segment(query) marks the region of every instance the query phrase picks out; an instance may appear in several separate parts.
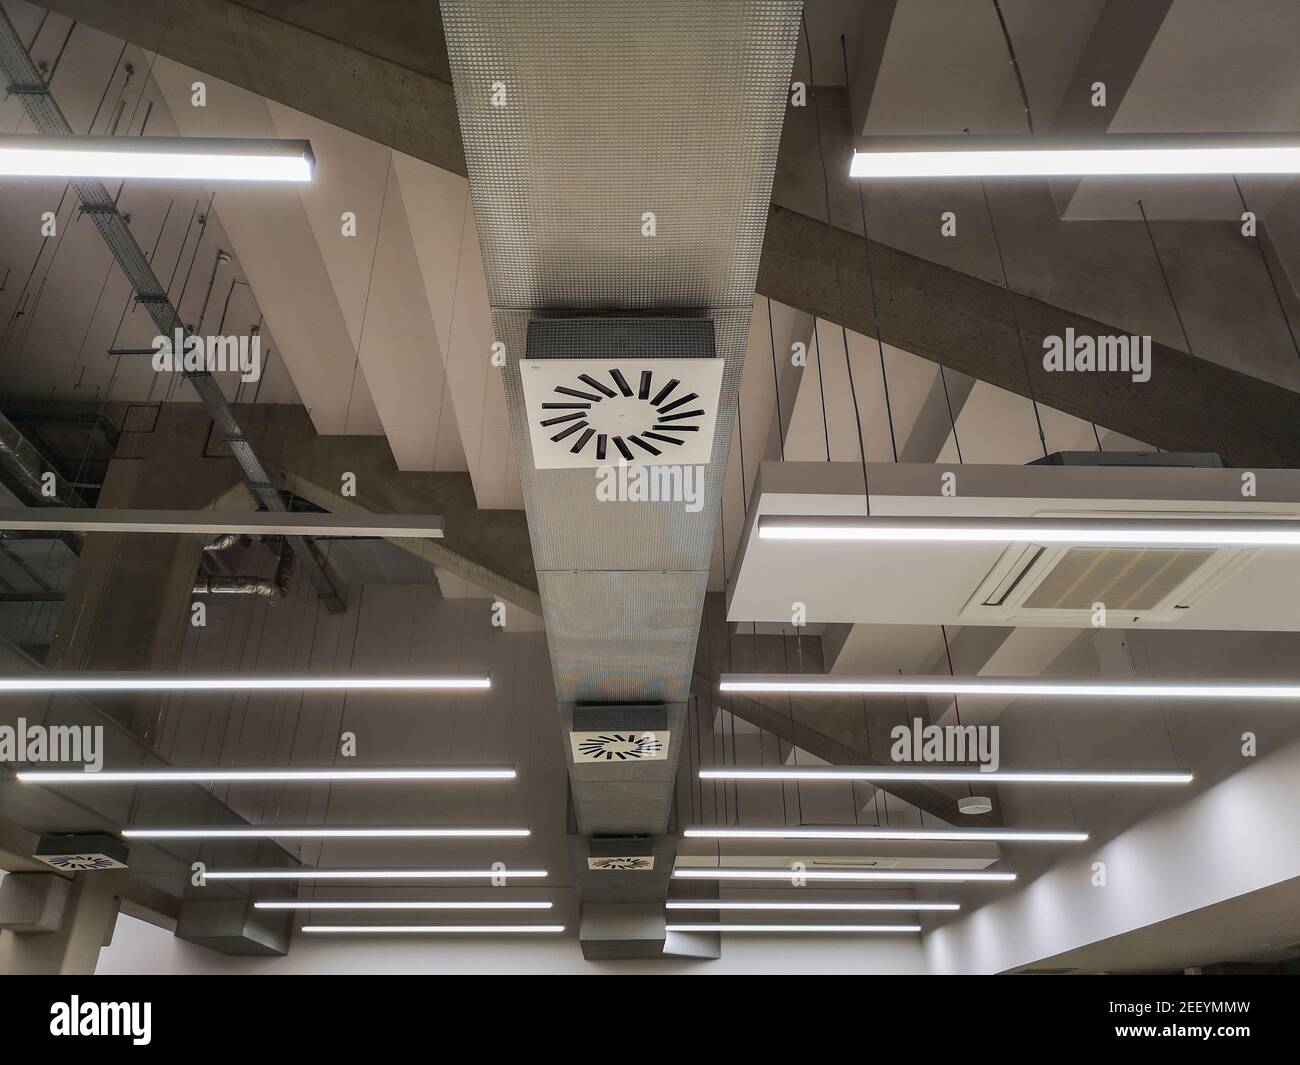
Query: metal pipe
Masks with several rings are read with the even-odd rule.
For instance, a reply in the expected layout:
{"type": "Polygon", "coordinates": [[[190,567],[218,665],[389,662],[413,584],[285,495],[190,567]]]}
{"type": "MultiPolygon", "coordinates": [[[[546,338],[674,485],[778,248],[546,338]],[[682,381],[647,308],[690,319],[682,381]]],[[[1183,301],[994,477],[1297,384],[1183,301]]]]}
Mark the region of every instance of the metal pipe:
{"type": "MultiPolygon", "coordinates": [[[[200,575],[192,589],[192,595],[250,595],[263,597],[273,602],[280,602],[287,597],[295,556],[282,539],[274,578],[243,576],[200,575]]],[[[218,541],[230,537],[237,540],[236,534],[227,534],[218,541]]],[[[213,548],[210,544],[205,546],[205,551],[213,548]]]]}
{"type": "Polygon", "coordinates": [[[197,596],[210,595],[248,595],[259,596],[278,603],[283,597],[283,592],[272,579],[246,576],[205,576],[197,579],[192,589],[192,594],[197,596]]]}

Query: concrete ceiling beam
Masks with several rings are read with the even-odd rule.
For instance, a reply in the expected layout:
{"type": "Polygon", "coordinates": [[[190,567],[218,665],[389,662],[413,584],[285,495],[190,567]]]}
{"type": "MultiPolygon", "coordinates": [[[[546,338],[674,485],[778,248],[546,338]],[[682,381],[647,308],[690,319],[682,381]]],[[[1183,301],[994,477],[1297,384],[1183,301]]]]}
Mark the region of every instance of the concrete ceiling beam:
{"type": "Polygon", "coordinates": [[[879,243],[776,204],[771,208],[758,284],[759,292],[870,337],[876,337],[871,289],[872,278],[888,343],[961,373],[1171,451],[1217,452],[1229,466],[1300,467],[1300,440],[1291,428],[1300,418],[1300,394],[1153,341],[1151,380],[1138,383],[1118,374],[1048,373],[1041,364],[1042,338],[1073,328],[1076,335],[1127,335],[1127,330],[1047,303],[879,243]],[[1011,318],[1012,304],[1026,355],[1022,357],[1011,318]],[[867,272],[868,246],[873,271],[867,272]]]}
{"type": "Polygon", "coordinates": [[[223,80],[464,176],[466,170],[438,5],[415,5],[402,0],[337,0],[329,4],[297,4],[289,14],[280,3],[257,0],[42,0],[41,6],[223,80]]]}
{"type": "MultiPolygon", "coordinates": [[[[886,342],[961,373],[1168,450],[1216,451],[1232,466],[1300,467],[1300,438],[1290,430],[1300,416],[1300,395],[1162,344],[1152,344],[1156,372],[1150,381],[1137,384],[1113,374],[1053,374],[1042,370],[1041,339],[1070,327],[1086,335],[1125,334],[1133,331],[1022,294],[1009,297],[999,284],[860,236],[860,207],[846,172],[851,110],[846,90],[821,87],[819,106],[789,108],[758,280],[759,293],[874,338],[876,333],[866,260],[869,252],[886,342]],[[822,155],[828,163],[832,226],[805,211],[824,215],[826,198],[816,157],[815,120],[822,129],[822,155]],[[1028,358],[1022,358],[1010,318],[1012,301],[1028,358]]],[[[339,16],[298,8],[291,18],[268,15],[269,4],[239,4],[226,0],[42,0],[43,6],[140,45],[461,175],[466,173],[454,99],[441,56],[421,61],[411,41],[444,44],[435,12],[419,14],[395,0],[373,0],[355,25],[339,16]],[[365,35],[365,49],[328,35],[339,24],[365,35]]]]}

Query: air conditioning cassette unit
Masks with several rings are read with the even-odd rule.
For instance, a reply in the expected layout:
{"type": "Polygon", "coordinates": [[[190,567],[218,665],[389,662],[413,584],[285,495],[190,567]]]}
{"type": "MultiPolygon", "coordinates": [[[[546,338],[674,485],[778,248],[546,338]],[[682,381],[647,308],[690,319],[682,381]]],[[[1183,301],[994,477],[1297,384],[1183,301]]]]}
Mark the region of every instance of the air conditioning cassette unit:
{"type": "Polygon", "coordinates": [[[116,837],[100,834],[58,834],[41,836],[33,857],[38,860],[56,869],[69,872],[93,870],[120,869],[128,867],[129,847],[116,837]]]}
{"type": "Polygon", "coordinates": [[[669,755],[670,735],[667,726],[667,708],[662,704],[577,704],[573,710],[573,725],[569,735],[574,763],[607,764],[648,761],[665,761],[669,755]]]}
{"type": "Polygon", "coordinates": [[[651,871],[654,867],[653,838],[648,836],[595,836],[590,839],[587,863],[589,871],[613,872],[628,871],[651,871]]]}
{"type": "MultiPolygon", "coordinates": [[[[1099,605],[1104,607],[1111,623],[1127,625],[1149,623],[1165,626],[1178,623],[1181,612],[1190,609],[1200,597],[1229,578],[1259,552],[1259,548],[1211,547],[1121,547],[1070,545],[1043,545],[1024,542],[1010,545],[986,575],[961,610],[961,617],[984,624],[1040,623],[1086,627],[1093,623],[1099,605]]],[[[1125,514],[1129,517],[1156,517],[1164,515],[1125,514]]]]}

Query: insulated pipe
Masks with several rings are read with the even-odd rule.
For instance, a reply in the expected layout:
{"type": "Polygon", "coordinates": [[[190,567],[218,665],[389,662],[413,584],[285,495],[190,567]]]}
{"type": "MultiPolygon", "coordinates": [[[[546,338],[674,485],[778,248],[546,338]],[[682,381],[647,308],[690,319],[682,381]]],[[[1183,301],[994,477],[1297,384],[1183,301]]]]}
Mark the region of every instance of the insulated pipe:
{"type": "Polygon", "coordinates": [[[262,597],[278,603],[283,597],[283,592],[272,579],[244,576],[207,576],[198,578],[192,589],[192,595],[252,595],[262,597]]]}
{"type": "MultiPolygon", "coordinates": [[[[201,575],[193,585],[192,596],[212,595],[259,596],[276,604],[286,598],[295,556],[286,544],[280,550],[275,578],[244,576],[233,576],[201,575]]],[[[204,550],[214,549],[210,543],[204,550]]],[[[224,534],[232,537],[239,538],[234,534],[224,534]]]]}

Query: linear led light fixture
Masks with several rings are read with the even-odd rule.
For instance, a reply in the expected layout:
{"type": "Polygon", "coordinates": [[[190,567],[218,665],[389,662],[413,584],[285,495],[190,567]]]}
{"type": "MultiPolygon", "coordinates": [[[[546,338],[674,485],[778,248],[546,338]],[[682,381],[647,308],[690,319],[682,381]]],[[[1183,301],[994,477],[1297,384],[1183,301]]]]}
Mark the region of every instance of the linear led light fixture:
{"type": "Polygon", "coordinates": [[[565,925],[376,925],[304,925],[302,931],[306,933],[327,934],[418,934],[441,935],[474,934],[499,935],[528,934],[550,934],[563,933],[565,925]]]}
{"type": "Polygon", "coordinates": [[[370,839],[447,838],[467,839],[484,838],[515,838],[528,837],[531,831],[526,828],[446,828],[294,827],[270,825],[231,828],[215,827],[181,828],[123,828],[120,834],[125,838],[158,839],[238,839],[263,838],[341,839],[370,839]]]}
{"type": "Polygon", "coordinates": [[[0,136],[0,176],[17,177],[98,178],[245,181],[305,183],[312,180],[315,160],[308,140],[171,137],[133,137],[37,134],[0,136]]]}
{"type": "Polygon", "coordinates": [[[444,781],[514,779],[517,771],[512,768],[480,768],[389,769],[385,768],[317,768],[222,769],[218,768],[138,770],[19,770],[16,775],[21,782],[47,784],[131,784],[203,782],[319,782],[444,781]]]}
{"type": "Polygon", "coordinates": [[[668,923],[665,929],[670,932],[691,933],[759,933],[792,934],[820,933],[857,934],[899,934],[920,933],[921,925],[895,924],[874,925],[870,924],[713,924],[709,923],[689,924],[678,924],[668,923]]]}
{"type": "Polygon", "coordinates": [[[254,909],[275,910],[325,910],[329,911],[350,910],[384,911],[397,910],[411,910],[415,911],[434,910],[458,911],[471,910],[550,910],[554,904],[550,901],[508,901],[502,902],[468,901],[348,900],[265,900],[254,903],[254,909]]]}
{"type": "Polygon", "coordinates": [[[1014,872],[967,871],[957,870],[882,870],[878,869],[848,870],[800,870],[765,868],[688,867],[675,869],[672,874],[674,878],[716,880],[720,879],[789,881],[795,878],[811,881],[965,882],[970,881],[1008,882],[1017,879],[1014,872]]]}
{"type": "Polygon", "coordinates": [[[850,177],[866,179],[1139,176],[1257,175],[1287,175],[1300,173],[1300,136],[1293,134],[1245,134],[1109,134],[1097,136],[1011,135],[961,135],[869,137],[858,140],[850,167],[850,177]]]}
{"type": "Polygon", "coordinates": [[[1200,547],[1300,547],[1300,520],[1192,519],[1187,520],[1098,518],[1086,519],[966,517],[939,519],[929,518],[830,515],[801,517],[761,516],[757,534],[763,540],[830,541],[887,543],[1017,543],[1119,546],[1200,547]]]}
{"type": "Polygon", "coordinates": [[[209,870],[204,873],[205,879],[212,880],[413,880],[517,878],[545,878],[548,874],[547,870],[527,869],[502,869],[441,870],[435,869],[282,869],[226,870],[209,870]]]}
{"type": "Polygon", "coordinates": [[[734,828],[724,827],[687,828],[683,834],[688,838],[731,839],[859,840],[872,840],[1010,842],[1085,842],[1089,838],[1087,832],[1005,829],[957,828],[851,828],[815,827],[734,828]]]}
{"type": "Polygon", "coordinates": [[[664,904],[668,910],[738,910],[772,912],[793,911],[831,912],[836,911],[958,911],[961,904],[946,902],[777,902],[708,900],[670,900],[664,904]]]}
{"type": "Polygon", "coordinates": [[[205,677],[179,673],[83,673],[71,671],[0,676],[0,692],[132,692],[155,691],[346,691],[363,690],[398,691],[478,690],[491,688],[491,680],[485,676],[370,676],[345,674],[321,676],[310,674],[263,676],[236,673],[205,677]]]}
{"type": "Polygon", "coordinates": [[[253,536],[281,536],[395,538],[443,538],[445,530],[444,518],[434,515],[389,515],[292,512],[141,510],[106,508],[0,508],[0,529],[18,531],[95,533],[200,534],[210,535],[228,533],[253,536]]]}
{"type": "MultiPolygon", "coordinates": [[[[1199,680],[1182,682],[1176,681],[1122,682],[1094,681],[1047,681],[1024,678],[920,676],[853,677],[804,675],[750,675],[722,674],[719,687],[722,692],[865,695],[933,695],[1065,697],[1131,699],[1300,700],[1300,683],[1199,680]]],[[[995,773],[983,774],[993,779],[995,773]]]]}
{"type": "Polygon", "coordinates": [[[1098,771],[1047,769],[1043,770],[997,770],[985,772],[975,768],[945,768],[808,766],[797,767],[742,769],[737,768],[703,769],[699,771],[699,779],[790,781],[862,781],[991,782],[996,783],[1182,785],[1193,781],[1193,773],[1179,770],[1098,771]]]}

